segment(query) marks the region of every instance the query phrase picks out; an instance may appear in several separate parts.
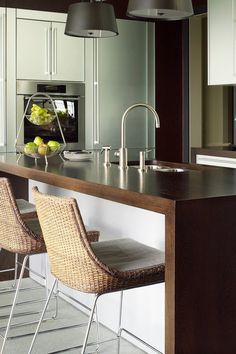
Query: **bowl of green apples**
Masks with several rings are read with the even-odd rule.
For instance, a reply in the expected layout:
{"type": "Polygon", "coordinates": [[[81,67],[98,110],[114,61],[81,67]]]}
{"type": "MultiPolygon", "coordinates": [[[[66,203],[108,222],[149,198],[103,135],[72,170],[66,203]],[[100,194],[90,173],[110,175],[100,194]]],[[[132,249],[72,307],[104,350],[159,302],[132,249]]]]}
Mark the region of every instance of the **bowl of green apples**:
{"type": "Polygon", "coordinates": [[[36,136],[33,141],[28,142],[25,144],[20,145],[16,145],[16,148],[19,153],[26,155],[35,159],[52,157],[53,156],[60,154],[63,150],[64,148],[64,144],[61,144],[57,141],[51,140],[47,142],[43,142],[45,141],[41,138],[42,137],[36,136]]]}

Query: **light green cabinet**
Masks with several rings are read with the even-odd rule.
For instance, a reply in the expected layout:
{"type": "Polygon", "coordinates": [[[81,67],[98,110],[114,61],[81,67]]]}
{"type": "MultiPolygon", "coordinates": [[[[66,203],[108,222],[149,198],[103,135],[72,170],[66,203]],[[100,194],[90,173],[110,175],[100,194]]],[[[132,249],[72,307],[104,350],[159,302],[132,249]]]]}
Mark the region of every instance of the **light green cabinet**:
{"type": "Polygon", "coordinates": [[[5,9],[1,8],[0,9],[0,151],[2,151],[5,149],[6,141],[6,115],[5,108],[6,110],[5,103],[6,92],[5,79],[5,63],[6,47],[5,34],[6,36],[5,21],[5,9]]]}
{"type": "MultiPolygon", "coordinates": [[[[95,40],[86,44],[87,50],[90,46],[90,52],[86,58],[86,78],[88,79],[86,97],[87,107],[86,111],[87,113],[86,120],[87,148],[96,148],[100,149],[103,145],[111,145],[113,149],[119,148],[121,143],[121,119],[124,112],[130,105],[137,103],[148,103],[155,106],[155,63],[154,24],[137,21],[118,20],[118,24],[119,36],[100,40],[95,40]],[[93,117],[92,121],[88,118],[93,117]]],[[[143,108],[132,111],[127,120],[126,139],[128,148],[144,149],[146,147],[154,148],[155,144],[155,133],[154,120],[152,116],[148,117],[148,112],[143,108]]]]}
{"type": "Polygon", "coordinates": [[[80,39],[64,35],[65,23],[45,21],[26,19],[17,19],[17,35],[16,39],[17,51],[17,79],[46,80],[79,81],[84,81],[84,39],[80,39]]]}
{"type": "Polygon", "coordinates": [[[221,85],[236,84],[236,0],[208,0],[208,85],[221,85]]]}

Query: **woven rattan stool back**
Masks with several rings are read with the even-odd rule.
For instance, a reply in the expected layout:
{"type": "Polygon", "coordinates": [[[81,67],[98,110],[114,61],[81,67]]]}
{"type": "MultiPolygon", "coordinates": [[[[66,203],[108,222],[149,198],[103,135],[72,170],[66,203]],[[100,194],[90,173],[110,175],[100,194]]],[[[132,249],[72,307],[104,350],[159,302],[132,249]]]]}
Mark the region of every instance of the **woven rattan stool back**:
{"type": "Polygon", "coordinates": [[[14,197],[13,192],[9,180],[6,178],[0,178],[0,241],[0,247],[1,247],[11,252],[25,254],[37,252],[42,249],[43,245],[39,240],[40,236],[35,234],[30,230],[22,219],[14,197]]]}
{"type": "Polygon", "coordinates": [[[33,195],[48,254],[52,273],[57,278],[66,285],[72,288],[85,292],[98,293],[102,293],[107,290],[107,285],[112,278],[109,273],[109,269],[96,258],[88,241],[83,221],[76,200],[72,198],[65,198],[41,194],[35,186],[33,189],[33,195]]]}

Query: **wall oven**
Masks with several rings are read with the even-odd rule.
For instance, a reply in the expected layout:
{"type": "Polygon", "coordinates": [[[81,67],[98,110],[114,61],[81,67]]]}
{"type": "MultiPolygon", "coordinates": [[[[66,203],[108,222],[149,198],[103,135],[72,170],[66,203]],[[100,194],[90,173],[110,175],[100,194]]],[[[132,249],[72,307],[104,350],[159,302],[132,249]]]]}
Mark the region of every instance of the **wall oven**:
{"type": "MultiPolygon", "coordinates": [[[[17,80],[17,125],[18,129],[27,104],[31,96],[36,93],[46,93],[51,97],[55,105],[66,142],[66,150],[80,150],[85,148],[85,85],[82,83],[48,82],[44,82],[24,80],[17,80]]],[[[39,136],[46,142],[50,140],[55,140],[62,142],[61,135],[56,120],[48,125],[40,126],[34,125],[24,118],[24,129],[22,129],[19,139],[22,144],[34,140],[35,136],[39,136]]],[[[30,115],[31,111],[32,105],[35,104],[48,109],[53,110],[51,102],[43,95],[39,94],[31,100],[26,114],[30,115]]]]}

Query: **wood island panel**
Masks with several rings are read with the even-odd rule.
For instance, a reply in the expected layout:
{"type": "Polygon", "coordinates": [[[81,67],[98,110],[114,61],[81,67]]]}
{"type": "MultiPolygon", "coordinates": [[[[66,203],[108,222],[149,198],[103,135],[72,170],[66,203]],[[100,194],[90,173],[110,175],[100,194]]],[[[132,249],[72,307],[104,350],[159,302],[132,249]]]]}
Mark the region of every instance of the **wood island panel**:
{"type": "Polygon", "coordinates": [[[235,212],[236,196],[226,198],[212,198],[203,200],[178,202],[176,206],[175,258],[175,354],[200,354],[218,354],[222,353],[229,354],[236,353],[235,329],[236,325],[236,288],[234,279],[236,275],[236,223],[235,212]]]}

